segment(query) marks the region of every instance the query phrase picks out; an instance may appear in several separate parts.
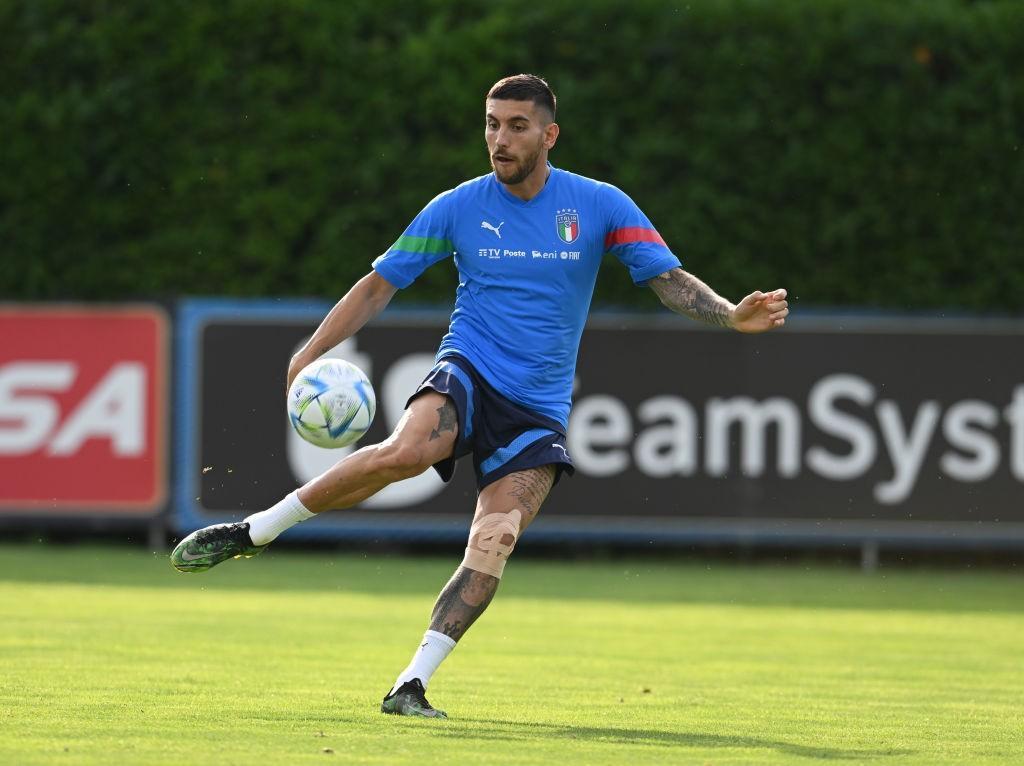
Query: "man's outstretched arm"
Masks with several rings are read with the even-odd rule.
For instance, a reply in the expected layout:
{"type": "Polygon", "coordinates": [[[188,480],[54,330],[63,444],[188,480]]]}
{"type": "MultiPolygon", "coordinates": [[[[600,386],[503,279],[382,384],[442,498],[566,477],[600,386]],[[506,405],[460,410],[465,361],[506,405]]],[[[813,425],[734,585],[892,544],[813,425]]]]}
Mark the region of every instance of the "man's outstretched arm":
{"type": "Polygon", "coordinates": [[[680,268],[675,268],[652,279],[647,283],[666,307],[675,312],[706,323],[749,333],[763,332],[783,325],[789,312],[785,289],[779,289],[766,293],[757,291],[747,296],[736,306],[720,296],[701,280],[680,268]]]}
{"type": "Polygon", "coordinates": [[[339,343],[355,334],[367,322],[384,309],[397,291],[395,287],[372,270],[351,288],[345,296],[332,308],[308,342],[291,358],[287,378],[288,387],[303,368],[339,343]]]}

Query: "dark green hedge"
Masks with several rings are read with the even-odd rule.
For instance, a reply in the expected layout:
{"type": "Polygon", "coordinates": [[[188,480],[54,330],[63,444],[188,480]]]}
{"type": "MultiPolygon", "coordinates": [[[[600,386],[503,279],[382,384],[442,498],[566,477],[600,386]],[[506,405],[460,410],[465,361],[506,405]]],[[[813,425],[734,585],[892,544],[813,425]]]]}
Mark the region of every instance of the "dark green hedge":
{"type": "MultiPolygon", "coordinates": [[[[533,71],[547,76],[560,97],[561,137],[554,164],[619,184],[640,203],[687,266],[728,296],[784,284],[805,304],[1019,311],[1024,302],[1024,3],[939,0],[734,0],[545,2],[360,0],[231,0],[216,3],[0,0],[0,96],[0,290],[4,299],[111,298],[197,294],[338,296],[435,193],[487,170],[482,134],[482,96],[493,81],[506,73],[533,71]]],[[[598,301],[653,305],[653,296],[631,287],[623,269],[614,266],[599,279],[598,301]]],[[[406,294],[408,300],[448,300],[454,268],[439,264],[406,294]]]]}

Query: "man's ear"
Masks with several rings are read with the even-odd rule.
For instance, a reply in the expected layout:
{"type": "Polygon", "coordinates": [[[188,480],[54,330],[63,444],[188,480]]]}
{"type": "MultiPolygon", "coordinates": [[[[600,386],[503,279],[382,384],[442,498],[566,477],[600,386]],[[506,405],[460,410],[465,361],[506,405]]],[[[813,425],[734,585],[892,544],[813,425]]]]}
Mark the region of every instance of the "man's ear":
{"type": "Polygon", "coordinates": [[[545,127],[544,148],[548,150],[553,148],[557,140],[559,133],[559,127],[557,123],[552,122],[545,127]]]}

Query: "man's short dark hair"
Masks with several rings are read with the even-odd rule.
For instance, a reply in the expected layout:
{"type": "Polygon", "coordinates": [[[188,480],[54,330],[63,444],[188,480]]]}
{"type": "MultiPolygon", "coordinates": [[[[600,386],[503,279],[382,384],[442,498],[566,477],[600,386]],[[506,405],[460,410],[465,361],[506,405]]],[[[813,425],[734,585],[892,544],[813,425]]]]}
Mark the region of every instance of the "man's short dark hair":
{"type": "Polygon", "coordinates": [[[538,76],[530,74],[518,74],[501,79],[495,83],[489,91],[486,98],[497,100],[531,101],[536,105],[546,108],[554,122],[556,114],[556,99],[555,95],[546,81],[538,76]]]}

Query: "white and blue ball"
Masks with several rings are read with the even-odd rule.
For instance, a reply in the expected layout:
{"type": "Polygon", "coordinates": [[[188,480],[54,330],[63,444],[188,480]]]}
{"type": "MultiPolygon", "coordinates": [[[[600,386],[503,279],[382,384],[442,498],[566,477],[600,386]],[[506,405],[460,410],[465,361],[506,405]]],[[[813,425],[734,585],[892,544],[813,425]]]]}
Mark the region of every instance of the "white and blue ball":
{"type": "Polygon", "coordinates": [[[363,436],[372,423],[376,408],[375,394],[369,380],[359,367],[349,362],[334,358],[322,358],[305,367],[291,384],[288,394],[288,413],[292,426],[303,439],[321,448],[338,448],[348,446],[363,436]]]}

